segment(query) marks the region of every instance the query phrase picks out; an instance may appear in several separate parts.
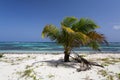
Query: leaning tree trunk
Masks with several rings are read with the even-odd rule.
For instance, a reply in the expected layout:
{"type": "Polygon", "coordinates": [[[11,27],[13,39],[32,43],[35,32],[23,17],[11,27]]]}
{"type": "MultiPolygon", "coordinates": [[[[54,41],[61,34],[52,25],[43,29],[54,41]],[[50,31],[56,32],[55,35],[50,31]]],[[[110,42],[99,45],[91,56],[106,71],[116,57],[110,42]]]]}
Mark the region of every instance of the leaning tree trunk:
{"type": "Polygon", "coordinates": [[[70,53],[68,51],[64,51],[64,62],[69,62],[70,53]]]}

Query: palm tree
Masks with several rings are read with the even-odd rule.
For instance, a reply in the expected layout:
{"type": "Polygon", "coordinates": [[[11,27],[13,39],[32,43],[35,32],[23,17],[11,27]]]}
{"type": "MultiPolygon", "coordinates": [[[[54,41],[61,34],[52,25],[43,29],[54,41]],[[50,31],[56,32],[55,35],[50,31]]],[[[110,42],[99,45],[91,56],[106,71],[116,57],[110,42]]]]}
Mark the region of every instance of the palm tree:
{"type": "Polygon", "coordinates": [[[77,18],[73,17],[66,17],[61,23],[61,27],[59,30],[56,26],[49,24],[51,25],[46,25],[43,30],[42,35],[43,39],[44,37],[48,37],[53,41],[54,41],[59,44],[61,44],[64,48],[64,61],[67,62],[69,61],[69,57],[72,49],[75,47],[79,47],[84,45],[88,45],[90,47],[95,50],[100,50],[99,47],[100,43],[106,42],[104,35],[96,32],[95,29],[99,28],[99,26],[94,23],[91,19],[85,18],[81,18],[79,21],[77,18]]]}

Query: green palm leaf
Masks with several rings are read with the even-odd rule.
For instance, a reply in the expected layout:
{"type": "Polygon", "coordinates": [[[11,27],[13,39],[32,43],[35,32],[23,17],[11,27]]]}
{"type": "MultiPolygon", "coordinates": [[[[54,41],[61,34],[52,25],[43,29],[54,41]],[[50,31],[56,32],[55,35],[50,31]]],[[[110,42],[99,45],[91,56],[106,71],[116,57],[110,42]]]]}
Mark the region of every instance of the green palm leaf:
{"type": "Polygon", "coordinates": [[[105,38],[103,34],[100,34],[95,31],[92,31],[88,33],[87,36],[89,36],[91,40],[92,40],[96,41],[100,43],[104,42],[105,38]]]}
{"type": "Polygon", "coordinates": [[[71,28],[73,24],[77,22],[78,19],[74,17],[68,17],[64,18],[64,19],[61,23],[62,26],[70,27],[71,28]]]}
{"type": "Polygon", "coordinates": [[[97,41],[92,41],[87,45],[90,47],[94,50],[100,50],[99,47],[100,47],[100,43],[99,45],[97,41]]]}
{"type": "Polygon", "coordinates": [[[72,26],[72,29],[76,31],[81,31],[79,32],[87,33],[96,29],[97,28],[98,28],[100,27],[96,25],[92,20],[85,18],[81,18],[77,23],[72,26]]]}
{"type": "Polygon", "coordinates": [[[58,36],[59,38],[59,32],[60,32],[58,28],[53,25],[46,25],[44,29],[43,30],[42,34],[42,38],[48,37],[52,40],[56,40],[57,38],[58,36]]]}

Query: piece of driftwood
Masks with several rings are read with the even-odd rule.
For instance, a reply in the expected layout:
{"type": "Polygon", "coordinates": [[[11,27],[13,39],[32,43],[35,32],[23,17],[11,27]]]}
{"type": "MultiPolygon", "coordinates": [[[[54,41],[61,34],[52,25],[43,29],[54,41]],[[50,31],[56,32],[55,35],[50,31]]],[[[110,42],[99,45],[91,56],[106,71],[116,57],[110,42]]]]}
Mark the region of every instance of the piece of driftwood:
{"type": "Polygon", "coordinates": [[[100,65],[99,64],[95,62],[91,62],[87,60],[81,56],[77,54],[76,53],[77,57],[75,57],[69,56],[72,58],[79,63],[80,63],[80,68],[77,69],[78,72],[83,71],[85,71],[91,69],[92,65],[94,66],[98,66],[104,68],[104,66],[100,65]]]}

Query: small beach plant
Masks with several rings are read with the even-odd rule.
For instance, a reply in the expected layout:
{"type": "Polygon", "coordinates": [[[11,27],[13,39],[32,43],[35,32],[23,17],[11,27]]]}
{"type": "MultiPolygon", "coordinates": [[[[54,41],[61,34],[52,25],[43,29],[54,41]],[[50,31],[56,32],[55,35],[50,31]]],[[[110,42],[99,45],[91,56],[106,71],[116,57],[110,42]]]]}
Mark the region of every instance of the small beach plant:
{"type": "Polygon", "coordinates": [[[0,58],[2,58],[4,54],[0,54],[0,58]]]}
{"type": "Polygon", "coordinates": [[[64,48],[64,61],[67,62],[69,61],[69,57],[71,52],[73,48],[78,47],[85,45],[87,45],[93,49],[96,50],[100,50],[99,47],[100,43],[106,42],[104,35],[99,33],[95,31],[95,30],[100,27],[96,24],[95,23],[95,22],[90,19],[86,18],[81,18],[80,20],[74,17],[66,17],[66,19],[65,17],[61,23],[61,27],[60,29],[55,26],[51,24],[45,26],[42,32],[42,36],[43,38],[48,37],[53,41],[54,41],[59,44],[63,46],[64,48]]]}
{"type": "Polygon", "coordinates": [[[99,74],[105,77],[105,76],[109,75],[108,74],[106,70],[99,70],[98,73],[99,74]]]}

